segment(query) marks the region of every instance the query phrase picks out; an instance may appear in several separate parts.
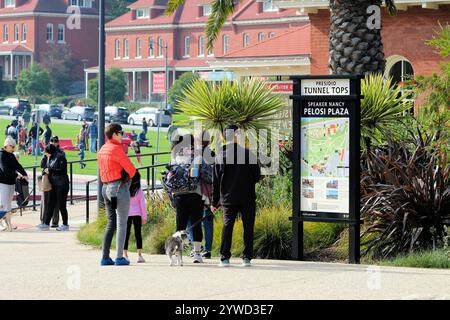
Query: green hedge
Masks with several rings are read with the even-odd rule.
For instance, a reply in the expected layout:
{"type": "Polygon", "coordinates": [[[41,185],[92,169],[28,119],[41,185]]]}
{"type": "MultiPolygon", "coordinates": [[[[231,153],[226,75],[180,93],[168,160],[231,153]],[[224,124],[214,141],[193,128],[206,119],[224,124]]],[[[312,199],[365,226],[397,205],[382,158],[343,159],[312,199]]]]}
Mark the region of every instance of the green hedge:
{"type": "Polygon", "coordinates": [[[0,80],[0,95],[3,96],[12,96],[16,95],[16,91],[17,81],[6,80],[2,80],[1,82],[0,80]]]}

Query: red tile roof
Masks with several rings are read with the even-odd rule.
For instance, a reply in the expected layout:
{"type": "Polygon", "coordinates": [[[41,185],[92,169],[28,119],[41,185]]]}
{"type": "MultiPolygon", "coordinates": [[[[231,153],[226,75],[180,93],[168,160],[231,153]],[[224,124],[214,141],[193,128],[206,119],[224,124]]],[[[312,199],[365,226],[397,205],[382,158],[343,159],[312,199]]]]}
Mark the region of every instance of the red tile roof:
{"type": "MultiPolygon", "coordinates": [[[[149,19],[136,19],[132,20],[132,16],[131,11],[107,23],[106,27],[133,26],[155,25],[164,24],[174,24],[197,23],[204,23],[208,20],[208,16],[199,16],[199,11],[198,7],[205,4],[209,4],[210,0],[188,0],[173,14],[168,16],[163,13],[156,17],[149,19]]],[[[296,13],[296,9],[285,9],[278,12],[265,12],[257,13],[257,8],[260,4],[255,0],[245,0],[237,5],[235,13],[232,15],[231,20],[235,21],[250,20],[259,20],[290,17],[299,17],[296,13]]],[[[168,0],[140,0],[129,6],[129,8],[150,7],[155,3],[165,2],[168,0]]]]}
{"type": "Polygon", "coordinates": [[[0,44],[0,52],[27,52],[31,53],[34,52],[30,49],[22,45],[14,44],[11,45],[7,44],[0,44]]]}
{"type": "MultiPolygon", "coordinates": [[[[25,0],[24,2],[16,7],[12,8],[0,8],[0,14],[22,13],[29,12],[38,12],[61,13],[66,13],[68,6],[65,0],[25,0]]],[[[97,8],[81,8],[81,12],[85,14],[94,14],[98,13],[97,8]]]]}
{"type": "Polygon", "coordinates": [[[289,56],[309,55],[311,52],[311,36],[310,31],[311,33],[310,25],[308,24],[301,27],[293,29],[281,34],[250,46],[233,51],[223,56],[217,57],[219,59],[241,58],[254,57],[266,57],[289,56]]]}

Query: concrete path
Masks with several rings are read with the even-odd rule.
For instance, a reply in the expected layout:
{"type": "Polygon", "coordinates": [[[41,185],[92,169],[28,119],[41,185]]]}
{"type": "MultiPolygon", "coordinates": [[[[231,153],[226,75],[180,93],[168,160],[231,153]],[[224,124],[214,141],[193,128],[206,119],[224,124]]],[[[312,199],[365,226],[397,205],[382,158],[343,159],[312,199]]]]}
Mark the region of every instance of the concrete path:
{"type": "MultiPolygon", "coordinates": [[[[438,270],[305,262],[266,260],[254,260],[252,268],[242,268],[239,259],[232,259],[232,267],[224,269],[217,266],[218,259],[207,260],[203,265],[193,264],[188,256],[184,258],[185,267],[169,267],[166,256],[154,255],[144,255],[148,263],[140,264],[135,263],[136,254],[131,254],[132,265],[127,267],[99,267],[101,251],[77,243],[76,233],[84,222],[84,204],[69,206],[71,231],[62,233],[54,231],[41,232],[34,227],[38,222],[38,213],[27,211],[22,217],[14,216],[13,222],[20,228],[12,232],[0,231],[0,299],[171,299],[223,299],[227,300],[252,299],[405,299],[450,299],[450,270],[438,270]]],[[[112,252],[113,259],[116,253],[112,252]]]]}

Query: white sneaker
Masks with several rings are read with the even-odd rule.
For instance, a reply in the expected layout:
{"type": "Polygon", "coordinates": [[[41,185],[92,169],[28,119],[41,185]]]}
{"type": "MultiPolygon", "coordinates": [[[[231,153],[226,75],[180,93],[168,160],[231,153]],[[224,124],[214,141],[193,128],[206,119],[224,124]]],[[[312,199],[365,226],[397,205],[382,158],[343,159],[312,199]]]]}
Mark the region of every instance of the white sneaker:
{"type": "Polygon", "coordinates": [[[143,257],[142,256],[138,256],[137,263],[145,263],[145,261],[143,257]]]}
{"type": "Polygon", "coordinates": [[[203,263],[203,260],[201,256],[201,253],[196,252],[194,255],[194,258],[193,263],[203,263]]]}
{"type": "Polygon", "coordinates": [[[58,231],[69,231],[69,226],[67,225],[62,225],[58,227],[55,229],[58,231]]]}

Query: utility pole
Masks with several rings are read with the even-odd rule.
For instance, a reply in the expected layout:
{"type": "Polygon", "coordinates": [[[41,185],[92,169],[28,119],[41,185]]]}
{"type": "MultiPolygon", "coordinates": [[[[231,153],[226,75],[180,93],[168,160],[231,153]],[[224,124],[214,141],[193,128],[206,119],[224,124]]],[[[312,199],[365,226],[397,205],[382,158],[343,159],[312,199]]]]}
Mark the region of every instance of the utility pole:
{"type": "MultiPolygon", "coordinates": [[[[98,150],[102,147],[105,142],[105,136],[104,132],[105,128],[105,0],[99,0],[99,69],[98,102],[98,150]]],[[[102,185],[100,177],[100,172],[98,168],[97,177],[97,206],[98,210],[104,207],[103,199],[102,194],[102,185]]]]}

